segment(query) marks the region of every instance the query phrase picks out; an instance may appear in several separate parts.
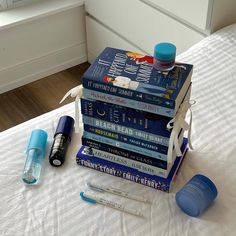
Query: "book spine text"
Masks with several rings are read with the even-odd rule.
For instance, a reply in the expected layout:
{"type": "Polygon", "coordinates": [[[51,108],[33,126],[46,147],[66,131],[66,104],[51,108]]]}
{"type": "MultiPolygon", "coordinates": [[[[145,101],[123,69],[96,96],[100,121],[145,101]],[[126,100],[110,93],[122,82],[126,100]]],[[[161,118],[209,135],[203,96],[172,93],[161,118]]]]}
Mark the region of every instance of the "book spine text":
{"type": "Polygon", "coordinates": [[[143,102],[125,98],[120,97],[113,95],[108,94],[95,91],[84,88],[83,91],[83,96],[88,98],[105,102],[119,105],[135,109],[165,116],[173,118],[174,117],[176,112],[175,109],[167,108],[156,105],[143,102]]]}
{"type": "MultiPolygon", "coordinates": [[[[143,155],[158,159],[165,161],[167,161],[167,155],[156,152],[148,149],[133,145],[123,142],[118,141],[111,138],[104,137],[100,135],[85,131],[84,131],[83,135],[85,138],[93,140],[99,142],[104,143],[109,145],[118,147],[123,149],[132,151],[133,152],[139,153],[143,155]]],[[[175,150],[174,150],[172,155],[173,159],[176,154],[175,150]]]]}
{"type": "Polygon", "coordinates": [[[167,128],[167,124],[172,119],[155,114],[146,112],[126,107],[94,100],[90,100],[82,98],[81,101],[81,113],[86,116],[113,123],[119,125],[127,126],[128,127],[150,133],[164,137],[169,138],[171,133],[167,128]]]}
{"type": "Polygon", "coordinates": [[[83,82],[83,86],[88,89],[112,95],[138,101],[143,101],[147,103],[154,104],[158,104],[158,106],[169,108],[173,109],[175,106],[175,102],[164,98],[159,96],[156,96],[152,94],[148,94],[133,90],[126,89],[118,87],[115,87],[111,85],[107,85],[103,83],[92,81],[94,80],[85,79],[83,82]]]}
{"type": "Polygon", "coordinates": [[[98,158],[112,162],[126,166],[137,170],[150,175],[161,176],[159,177],[167,178],[168,174],[169,174],[169,170],[166,170],[156,167],[129,159],[124,157],[106,152],[96,149],[88,147],[85,147],[86,151],[87,149],[91,156],[92,155],[98,158]]]}
{"type": "Polygon", "coordinates": [[[99,119],[93,118],[87,116],[83,116],[83,122],[85,125],[89,125],[98,128],[103,129],[107,131],[115,132],[122,135],[127,135],[141,140],[146,141],[165,146],[169,147],[169,138],[163,137],[159,135],[154,135],[154,134],[138,130],[128,127],[116,124],[109,122],[104,121],[99,119]]]}
{"type": "Polygon", "coordinates": [[[131,137],[132,136],[123,135],[113,132],[98,128],[88,125],[84,124],[84,129],[85,131],[100,135],[104,137],[110,138],[115,140],[118,141],[127,143],[133,145],[148,149],[149,150],[157,152],[157,155],[160,155],[164,157],[161,159],[166,158],[163,156],[166,156],[168,151],[168,147],[166,146],[160,145],[142,140],[131,137]]]}
{"type": "Polygon", "coordinates": [[[123,166],[119,164],[114,163],[94,157],[88,156],[84,151],[83,155],[77,155],[77,164],[87,167],[106,173],[119,177],[138,183],[160,190],[167,192],[169,191],[170,184],[169,181],[164,178],[156,176],[152,176],[141,172],[132,168],[123,166]]]}
{"type": "Polygon", "coordinates": [[[99,142],[89,139],[82,137],[82,145],[90,147],[96,149],[111,153],[117,155],[125,157],[125,158],[140,162],[146,164],[154,166],[166,170],[168,166],[167,163],[167,162],[154,158],[147,156],[141,155],[143,154],[133,152],[129,150],[125,150],[118,147],[116,147],[103,143],[99,142]]]}

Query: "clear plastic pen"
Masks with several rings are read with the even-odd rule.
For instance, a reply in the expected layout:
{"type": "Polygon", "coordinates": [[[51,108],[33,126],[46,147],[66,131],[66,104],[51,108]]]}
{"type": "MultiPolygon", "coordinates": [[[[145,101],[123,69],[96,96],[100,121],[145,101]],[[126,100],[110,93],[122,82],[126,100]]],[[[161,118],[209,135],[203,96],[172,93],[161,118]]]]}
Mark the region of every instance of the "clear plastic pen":
{"type": "Polygon", "coordinates": [[[102,192],[107,192],[117,195],[134,200],[144,202],[146,202],[147,204],[148,200],[141,196],[132,194],[132,193],[127,192],[113,187],[104,186],[99,184],[99,185],[94,183],[90,183],[90,182],[86,184],[91,188],[91,189],[102,192]]]}
{"type": "Polygon", "coordinates": [[[94,204],[99,203],[97,204],[102,204],[102,205],[122,211],[136,216],[143,216],[139,210],[133,209],[125,205],[120,204],[113,201],[96,196],[94,196],[90,194],[82,192],[81,191],[80,195],[83,200],[94,204]]]}

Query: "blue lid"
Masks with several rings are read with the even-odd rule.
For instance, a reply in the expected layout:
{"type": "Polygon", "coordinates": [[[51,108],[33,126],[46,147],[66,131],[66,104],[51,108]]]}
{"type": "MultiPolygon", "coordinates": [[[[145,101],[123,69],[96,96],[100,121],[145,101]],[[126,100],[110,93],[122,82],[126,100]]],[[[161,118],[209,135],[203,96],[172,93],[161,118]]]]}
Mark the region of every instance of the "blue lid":
{"type": "Polygon", "coordinates": [[[48,136],[46,131],[39,129],[37,129],[32,131],[28,146],[27,151],[27,152],[31,149],[36,149],[40,150],[43,154],[44,155],[46,149],[47,139],[48,136]]]}
{"type": "Polygon", "coordinates": [[[210,191],[211,191],[213,195],[212,197],[215,198],[217,196],[218,192],[216,187],[214,183],[206,176],[199,174],[195,175],[193,178],[193,180],[196,179],[198,179],[198,181],[201,181],[208,185],[210,191]]]}
{"type": "Polygon", "coordinates": [[[74,124],[74,119],[72,117],[68,116],[63,116],[61,117],[60,118],[60,119],[58,123],[57,129],[56,129],[54,137],[58,134],[60,133],[69,137],[70,138],[71,138],[73,130],[74,124]]]}
{"type": "Polygon", "coordinates": [[[162,43],[156,44],[155,48],[154,49],[154,57],[159,59],[162,60],[174,60],[176,55],[176,46],[170,43],[164,42],[162,43]]]}

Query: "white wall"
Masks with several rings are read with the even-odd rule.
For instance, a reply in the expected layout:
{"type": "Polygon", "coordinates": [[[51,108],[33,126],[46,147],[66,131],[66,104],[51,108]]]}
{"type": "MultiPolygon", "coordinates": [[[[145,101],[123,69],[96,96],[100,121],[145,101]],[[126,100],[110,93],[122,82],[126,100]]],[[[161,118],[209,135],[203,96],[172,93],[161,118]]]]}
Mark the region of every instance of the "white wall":
{"type": "Polygon", "coordinates": [[[84,6],[77,6],[72,8],[50,14],[41,18],[37,18],[31,21],[24,22],[23,24],[17,24],[11,27],[7,27],[2,30],[0,28],[0,93],[4,92],[25,84],[36,80],[57,72],[87,61],[85,30],[85,25],[84,6]]]}

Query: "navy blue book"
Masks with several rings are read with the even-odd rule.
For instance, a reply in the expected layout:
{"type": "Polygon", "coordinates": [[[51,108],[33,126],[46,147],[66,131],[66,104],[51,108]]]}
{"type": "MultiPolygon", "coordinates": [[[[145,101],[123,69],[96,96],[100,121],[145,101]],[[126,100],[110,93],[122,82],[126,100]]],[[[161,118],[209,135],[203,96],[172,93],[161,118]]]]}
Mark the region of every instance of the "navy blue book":
{"type": "MultiPolygon", "coordinates": [[[[88,132],[84,130],[83,135],[83,137],[88,139],[96,141],[104,144],[108,144],[112,146],[117,146],[128,151],[130,151],[142,154],[142,155],[151,156],[149,157],[160,159],[164,161],[167,161],[167,154],[163,154],[156,151],[151,150],[144,147],[139,146],[141,145],[136,145],[130,144],[126,142],[122,142],[115,139],[111,137],[107,137],[102,135],[101,134],[98,130],[98,133],[88,132]]],[[[182,141],[183,132],[181,132],[181,133],[179,136],[179,141],[182,141]]],[[[175,151],[172,154],[172,160],[174,159],[175,151]]],[[[113,135],[112,133],[109,134],[113,135]]]]}
{"type": "Polygon", "coordinates": [[[107,131],[115,132],[121,134],[127,135],[132,137],[146,141],[152,142],[156,144],[164,145],[165,146],[169,146],[170,137],[166,137],[148,132],[143,131],[131,128],[127,126],[123,126],[115,123],[109,122],[107,122],[102,119],[98,119],[82,115],[82,120],[85,125],[89,125],[94,127],[103,129],[107,131]]]}
{"type": "Polygon", "coordinates": [[[188,150],[187,145],[187,139],[184,139],[181,149],[183,156],[179,157],[176,157],[175,161],[173,165],[167,178],[165,178],[153,175],[150,175],[129,167],[99,158],[94,156],[92,153],[88,152],[88,149],[84,146],[81,147],[77,154],[76,159],[77,164],[97,170],[106,173],[119,177],[138,183],[160,190],[167,192],[169,192],[171,188],[172,183],[173,183],[183,161],[187,151],[188,150]]]}
{"type": "Polygon", "coordinates": [[[162,145],[147,141],[143,139],[134,138],[134,137],[128,135],[122,134],[107,130],[84,124],[84,131],[85,131],[103,136],[109,138],[122,142],[133,145],[138,146],[163,154],[167,155],[168,150],[168,146],[166,146],[162,145]]]}
{"type": "Polygon", "coordinates": [[[153,68],[153,58],[151,57],[128,51],[108,47],[99,55],[95,61],[83,75],[83,86],[87,95],[91,90],[101,94],[97,94],[98,99],[104,94],[108,94],[125,99],[126,103],[130,103],[130,100],[134,100],[145,103],[141,105],[150,104],[157,106],[157,114],[173,117],[177,111],[184,97],[191,82],[191,78],[193,66],[189,64],[177,63],[173,69],[168,72],[162,72],[153,68]]]}
{"type": "Polygon", "coordinates": [[[96,149],[107,152],[117,155],[122,156],[129,159],[134,160],[139,162],[157,167],[164,169],[167,169],[168,167],[168,163],[165,161],[155,158],[149,157],[151,156],[142,155],[141,153],[133,152],[132,151],[123,149],[116,146],[114,146],[96,141],[82,137],[82,145],[96,149]]]}
{"type": "Polygon", "coordinates": [[[171,119],[171,118],[155,114],[134,109],[113,104],[104,102],[91,100],[83,98],[81,100],[81,113],[86,116],[92,117],[100,120],[105,121],[135,129],[151,133],[165,137],[170,137],[171,132],[166,128],[168,123],[171,119]]]}

